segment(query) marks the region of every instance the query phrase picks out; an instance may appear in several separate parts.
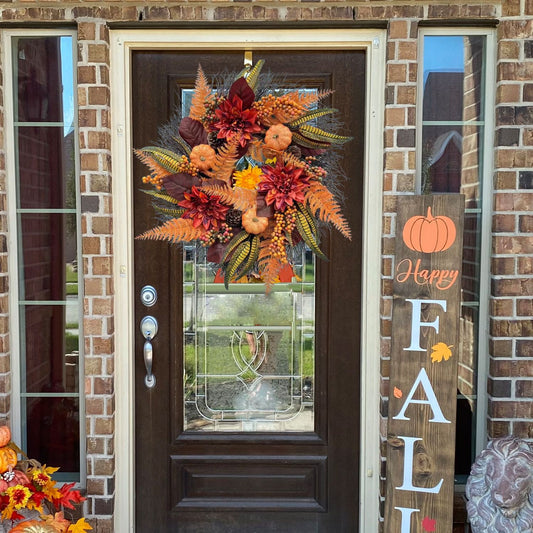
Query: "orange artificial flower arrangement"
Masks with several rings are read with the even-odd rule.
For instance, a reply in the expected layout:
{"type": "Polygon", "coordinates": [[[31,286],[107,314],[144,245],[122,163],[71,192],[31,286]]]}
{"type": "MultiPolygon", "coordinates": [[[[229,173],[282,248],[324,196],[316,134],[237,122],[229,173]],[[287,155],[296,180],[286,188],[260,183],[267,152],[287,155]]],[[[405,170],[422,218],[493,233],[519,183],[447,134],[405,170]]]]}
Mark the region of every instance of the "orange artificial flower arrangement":
{"type": "Polygon", "coordinates": [[[11,440],[11,434],[8,426],[1,426],[0,431],[0,458],[7,457],[6,461],[0,460],[0,512],[2,521],[11,521],[13,526],[8,533],[83,533],[93,528],[82,518],[74,523],[64,517],[62,508],[74,509],[74,504],[84,501],[79,491],[73,489],[74,483],[65,484],[60,487],[56,487],[56,482],[51,476],[59,469],[42,465],[34,459],[26,458],[18,461],[17,453],[24,455],[11,440]],[[29,520],[22,514],[23,510],[40,512],[40,519],[33,519],[29,520]],[[45,508],[50,513],[46,515],[45,508]]]}
{"type": "Polygon", "coordinates": [[[207,249],[207,260],[218,265],[217,279],[223,278],[225,285],[252,276],[265,282],[267,289],[280,278],[280,274],[291,261],[291,252],[303,242],[316,256],[325,257],[320,248],[319,225],[331,224],[350,240],[351,233],[336,196],[339,169],[331,150],[351,139],[328,130],[337,126],[331,118],[336,109],[318,107],[318,103],[331,92],[290,89],[262,85],[262,60],[229,79],[225,90],[214,90],[200,67],[188,115],[167,126],[159,146],[149,146],[136,151],[137,155],[151,170],[142,180],[156,189],[143,191],[153,196],[154,206],[164,223],[143,233],[137,238],[168,241],[172,243],[195,242],[207,249]]]}

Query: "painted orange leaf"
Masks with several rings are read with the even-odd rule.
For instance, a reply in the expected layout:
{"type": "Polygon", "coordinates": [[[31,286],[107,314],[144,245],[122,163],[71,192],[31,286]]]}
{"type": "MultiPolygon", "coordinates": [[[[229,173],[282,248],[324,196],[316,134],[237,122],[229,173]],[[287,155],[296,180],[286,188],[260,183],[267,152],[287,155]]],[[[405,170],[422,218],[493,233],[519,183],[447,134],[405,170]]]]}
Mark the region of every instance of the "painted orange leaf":
{"type": "Polygon", "coordinates": [[[69,520],[65,519],[63,512],[58,512],[53,515],[47,515],[41,516],[45,523],[50,525],[56,529],[58,533],[63,533],[67,532],[69,525],[71,524],[69,520]]]}
{"type": "Polygon", "coordinates": [[[422,521],[422,526],[425,531],[429,533],[434,532],[435,532],[436,528],[436,520],[434,519],[430,519],[430,518],[426,516],[422,521]]]}
{"type": "Polygon", "coordinates": [[[439,362],[446,360],[446,361],[452,357],[452,353],[450,349],[454,345],[447,345],[442,342],[440,342],[432,346],[432,350],[431,357],[432,363],[439,362]]]}
{"type": "Polygon", "coordinates": [[[393,392],[395,398],[399,398],[398,399],[403,397],[403,393],[401,389],[400,389],[395,386],[393,392]]]}

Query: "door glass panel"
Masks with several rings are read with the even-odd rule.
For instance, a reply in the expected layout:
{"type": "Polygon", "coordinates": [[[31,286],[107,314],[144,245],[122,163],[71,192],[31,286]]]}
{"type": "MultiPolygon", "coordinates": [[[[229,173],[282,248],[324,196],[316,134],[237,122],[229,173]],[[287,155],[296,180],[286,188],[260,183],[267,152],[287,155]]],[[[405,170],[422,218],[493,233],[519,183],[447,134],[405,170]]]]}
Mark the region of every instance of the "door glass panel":
{"type": "Polygon", "coordinates": [[[302,250],[292,282],[275,284],[268,296],[263,283],[234,283],[226,290],[223,283],[215,281],[216,274],[212,264],[206,262],[202,249],[198,252],[192,247],[185,251],[184,272],[185,373],[184,378],[185,410],[185,429],[199,431],[314,431],[314,333],[315,271],[314,260],[310,252],[302,250]]]}

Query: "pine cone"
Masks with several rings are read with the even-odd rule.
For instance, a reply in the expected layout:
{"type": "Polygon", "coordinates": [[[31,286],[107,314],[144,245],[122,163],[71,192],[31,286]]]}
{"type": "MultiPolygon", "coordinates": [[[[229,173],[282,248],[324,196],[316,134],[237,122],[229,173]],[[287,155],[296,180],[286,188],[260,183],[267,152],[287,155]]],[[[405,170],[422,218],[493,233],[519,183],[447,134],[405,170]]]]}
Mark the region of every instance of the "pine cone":
{"type": "Polygon", "coordinates": [[[226,213],[226,217],[225,219],[228,226],[233,227],[240,227],[242,222],[242,212],[236,209],[231,209],[226,213]]]}
{"type": "Polygon", "coordinates": [[[301,149],[298,146],[294,145],[290,145],[285,151],[293,155],[298,158],[300,158],[302,157],[302,153],[301,149]]]}
{"type": "Polygon", "coordinates": [[[216,150],[216,149],[225,144],[225,142],[226,142],[224,138],[221,139],[217,138],[217,133],[215,132],[210,132],[208,135],[208,142],[210,146],[216,150]]]}

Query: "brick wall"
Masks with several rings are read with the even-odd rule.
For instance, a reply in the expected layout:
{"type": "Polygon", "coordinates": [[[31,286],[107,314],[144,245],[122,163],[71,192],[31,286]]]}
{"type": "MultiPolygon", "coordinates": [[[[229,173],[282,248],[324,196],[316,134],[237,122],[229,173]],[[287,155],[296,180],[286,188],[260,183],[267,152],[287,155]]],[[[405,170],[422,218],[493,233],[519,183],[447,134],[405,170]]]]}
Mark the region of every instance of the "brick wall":
{"type": "Polygon", "coordinates": [[[491,344],[490,376],[488,385],[489,395],[489,430],[492,436],[511,434],[533,439],[533,223],[533,70],[533,1],[527,0],[505,3],[503,7],[504,18],[498,28],[498,52],[494,196],[491,322],[490,326],[491,344]]]}
{"type": "MultiPolygon", "coordinates": [[[[381,429],[383,450],[386,430],[392,298],[392,280],[396,197],[415,192],[416,159],[415,130],[418,71],[418,20],[428,19],[499,17],[498,46],[497,122],[495,159],[491,321],[490,354],[479,354],[490,359],[489,406],[489,431],[492,437],[510,433],[533,439],[533,331],[533,244],[533,81],[533,0],[479,1],[456,3],[417,0],[396,2],[387,0],[339,2],[331,1],[269,2],[213,0],[184,2],[172,5],[161,2],[103,4],[73,0],[66,5],[23,0],[3,3],[0,13],[3,22],[32,21],[76,21],[78,25],[78,93],[81,159],[82,223],[85,290],[84,306],[88,491],[88,511],[96,532],[112,531],[114,481],[114,350],[112,246],[112,174],[110,154],[109,63],[109,37],[105,22],[109,20],[281,20],[344,20],[389,19],[386,74],[384,141],[381,333],[381,429]]],[[[9,413],[9,344],[7,318],[5,159],[3,136],[3,89],[0,66],[0,417],[9,413]]]]}

